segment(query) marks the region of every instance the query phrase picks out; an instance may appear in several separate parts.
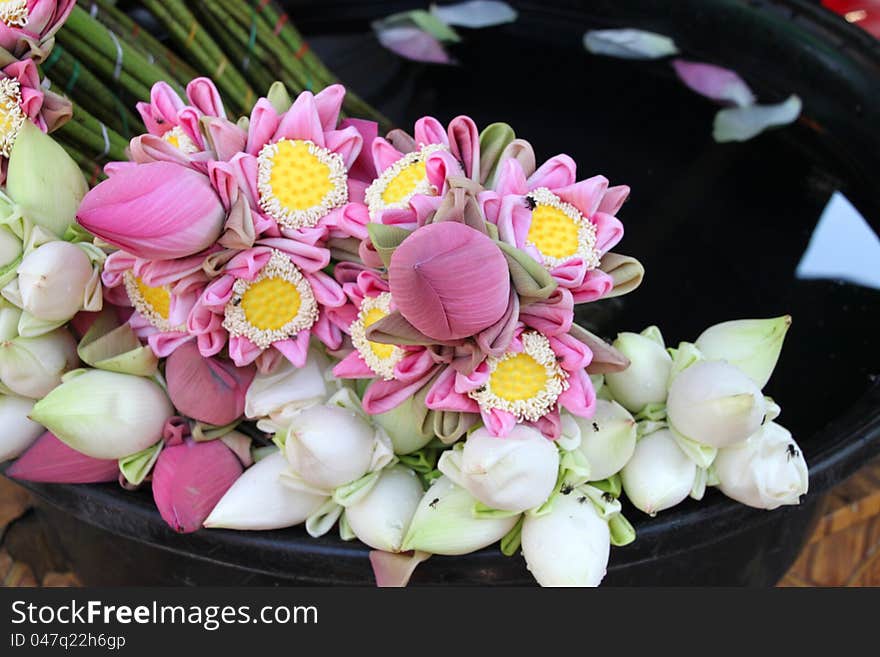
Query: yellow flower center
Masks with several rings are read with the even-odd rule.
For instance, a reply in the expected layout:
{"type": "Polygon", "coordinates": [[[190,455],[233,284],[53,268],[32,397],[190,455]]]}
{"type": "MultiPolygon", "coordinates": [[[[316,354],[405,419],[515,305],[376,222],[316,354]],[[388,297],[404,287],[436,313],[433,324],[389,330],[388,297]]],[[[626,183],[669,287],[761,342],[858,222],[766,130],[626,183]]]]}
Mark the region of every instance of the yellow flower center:
{"type": "Polygon", "coordinates": [[[10,27],[24,27],[27,23],[29,16],[27,6],[27,0],[0,0],[0,21],[10,27]]]}
{"type": "Polygon", "coordinates": [[[10,156],[12,148],[26,118],[21,108],[22,100],[19,83],[16,79],[7,78],[0,81],[0,152],[5,158],[10,156]]]}
{"type": "Polygon", "coordinates": [[[266,349],[274,343],[294,337],[301,331],[311,328],[318,319],[319,309],[310,284],[293,262],[282,252],[275,250],[267,263],[253,282],[238,278],[233,285],[233,294],[224,311],[223,327],[234,337],[245,337],[262,349],[266,349]]]}
{"type": "Polygon", "coordinates": [[[497,396],[501,398],[512,402],[525,400],[535,396],[547,385],[547,374],[544,366],[540,364],[531,356],[525,353],[519,353],[499,362],[490,378],[490,385],[497,396]]]}
{"type": "Polygon", "coordinates": [[[159,287],[148,286],[140,277],[135,277],[137,288],[144,302],[157,314],[164,319],[168,319],[170,312],[171,294],[167,287],[163,286],[159,287]]]}
{"type": "Polygon", "coordinates": [[[258,156],[258,187],[260,194],[260,204],[264,211],[271,216],[284,227],[291,228],[311,227],[332,209],[346,203],[348,199],[346,168],[341,156],[316,145],[312,141],[280,139],[277,143],[265,145],[258,156]]]}
{"type": "Polygon", "coordinates": [[[526,243],[531,245],[540,252],[546,268],[551,269],[576,257],[583,259],[591,270],[599,266],[599,256],[596,250],[596,226],[571,204],[564,202],[547,188],[539,188],[529,193],[527,198],[532,209],[530,226],[526,238],[526,243]]]}
{"type": "Polygon", "coordinates": [[[577,252],[579,226],[574,220],[561,210],[555,207],[541,204],[536,206],[532,214],[532,220],[527,236],[527,241],[534,245],[542,254],[555,258],[564,258],[573,256],[577,252]]]}
{"type": "Polygon", "coordinates": [[[187,154],[195,153],[199,150],[197,146],[183,130],[180,126],[176,126],[163,134],[162,139],[176,148],[187,154]]]}
{"type": "Polygon", "coordinates": [[[173,331],[184,330],[183,326],[171,326],[170,321],[171,293],[169,286],[151,286],[147,284],[130,270],[124,274],[123,281],[129,298],[136,311],[144,318],[161,331],[173,331]]]}
{"type": "Polygon", "coordinates": [[[404,350],[399,346],[371,341],[366,339],[366,329],[389,315],[391,311],[391,295],[387,291],[375,297],[367,297],[362,301],[358,316],[349,328],[352,343],[364,361],[373,372],[387,380],[394,379],[394,367],[404,355],[404,350]]]}
{"type": "Polygon", "coordinates": [[[289,322],[297,316],[302,305],[302,297],[296,286],[283,278],[266,278],[248,287],[241,299],[241,306],[249,323],[261,330],[277,330],[289,322]]]}
{"type": "Polygon", "coordinates": [[[406,207],[413,196],[419,194],[436,195],[437,191],[428,181],[426,169],[426,159],[433,153],[439,150],[447,150],[442,144],[429,144],[416,151],[406,154],[383,172],[367,189],[365,194],[368,207],[372,216],[385,209],[401,209],[406,207]]]}
{"type": "Polygon", "coordinates": [[[500,357],[488,358],[489,377],[485,385],[467,394],[484,409],[499,409],[511,413],[520,421],[536,421],[555,406],[559,397],[569,386],[568,375],[558,363],[549,341],[543,334],[533,331],[521,334],[522,352],[509,352],[500,357]]]}

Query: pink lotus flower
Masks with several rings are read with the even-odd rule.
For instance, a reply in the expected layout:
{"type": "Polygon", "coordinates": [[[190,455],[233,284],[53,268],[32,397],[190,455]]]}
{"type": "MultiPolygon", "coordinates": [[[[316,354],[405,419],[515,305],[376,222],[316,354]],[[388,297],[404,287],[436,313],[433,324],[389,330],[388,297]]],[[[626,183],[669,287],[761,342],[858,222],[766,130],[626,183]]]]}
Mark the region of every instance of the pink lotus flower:
{"type": "Polygon", "coordinates": [[[222,232],[226,215],[226,211],[208,176],[181,165],[168,162],[156,162],[148,164],[126,166],[117,170],[107,179],[88,192],[79,208],[77,219],[84,228],[107,242],[140,258],[162,260],[191,256],[213,245],[222,232]]]}
{"type": "Polygon", "coordinates": [[[244,149],[247,137],[245,132],[227,119],[220,95],[214,83],[208,78],[202,77],[191,80],[185,89],[189,104],[185,103],[167,83],[160,81],[152,86],[150,103],[140,102],[137,107],[149,133],[135,138],[131,141],[131,158],[134,162],[145,163],[156,161],[168,161],[186,164],[203,171],[207,162],[213,160],[226,161],[244,149]]]}
{"type": "Polygon", "coordinates": [[[186,439],[175,444],[167,443],[159,456],[152,474],[152,488],[154,500],[162,517],[171,528],[180,533],[189,533],[199,530],[214,507],[243,471],[242,464],[232,451],[220,440],[197,442],[191,439],[186,439]]]}
{"type": "Polygon", "coordinates": [[[47,431],[5,471],[8,477],[25,481],[48,483],[64,483],[69,484],[113,482],[119,478],[119,466],[116,459],[98,459],[87,456],[66,445],[51,433],[47,431]]]}
{"type": "Polygon", "coordinates": [[[209,280],[202,267],[204,254],[173,260],[147,260],[136,257],[124,251],[118,251],[111,254],[106,261],[101,275],[105,299],[117,306],[131,306],[135,310],[127,320],[137,336],[146,340],[157,357],[166,357],[183,344],[194,339],[186,330],[186,321],[196,301],[204,290],[209,280]]]}
{"type": "Polygon", "coordinates": [[[72,107],[69,101],[42,88],[37,68],[32,60],[26,59],[21,61],[14,61],[0,69],[0,105],[4,118],[0,125],[0,156],[2,156],[2,170],[0,170],[0,185],[5,181],[8,159],[24,121],[29,121],[45,132],[51,132],[65,123],[72,116],[72,107]]]}
{"type": "Polygon", "coordinates": [[[225,360],[215,357],[203,357],[194,343],[187,343],[170,355],[166,362],[165,375],[170,399],[180,413],[199,421],[218,426],[229,425],[244,414],[246,391],[257,372],[253,366],[240,368],[225,360]]]}
{"type": "Polygon", "coordinates": [[[484,424],[493,436],[505,436],[518,422],[533,425],[551,440],[560,436],[560,406],[579,417],[591,417],[594,411],[596,396],[586,370],[592,359],[590,348],[568,334],[550,337],[521,325],[506,353],[499,357],[489,357],[469,374],[463,374],[450,367],[446,368],[433,385],[427,396],[426,404],[429,409],[481,414],[484,424]]]}
{"type": "Polygon", "coordinates": [[[547,269],[560,286],[570,290],[576,304],[593,301],[607,295],[613,287],[613,278],[598,268],[600,258],[619,242],[623,235],[623,226],[615,216],[629,194],[628,186],[609,187],[606,177],[597,176],[581,181],[576,181],[576,165],[568,155],[559,155],[549,160],[528,178],[519,161],[511,157],[503,162],[493,189],[479,195],[486,217],[498,226],[500,239],[526,252],[547,269]]]}
{"type": "Polygon", "coordinates": [[[424,224],[426,219],[437,209],[447,188],[446,181],[449,176],[466,176],[478,179],[480,154],[479,137],[475,124],[469,117],[459,116],[452,120],[446,130],[434,117],[424,117],[415,122],[414,137],[395,129],[386,138],[375,138],[370,147],[375,168],[379,175],[366,190],[365,197],[372,221],[412,229],[424,224]]]}
{"type": "Polygon", "coordinates": [[[362,200],[364,184],[351,178],[349,172],[357,160],[363,144],[360,122],[337,129],[339,114],[345,91],[341,85],[331,85],[316,95],[306,91],[300,94],[288,111],[279,115],[266,97],[259,99],[251,113],[245,151],[233,157],[230,164],[252,211],[257,235],[272,237],[282,236],[312,244],[331,236],[366,238],[366,212],[354,202],[362,200]]]}
{"type": "Polygon", "coordinates": [[[75,4],[75,0],[6,0],[0,7],[0,46],[18,58],[30,57],[38,62],[45,58],[52,45],[50,40],[67,19],[75,4]]]}
{"type": "Polygon", "coordinates": [[[281,355],[299,367],[306,361],[310,337],[314,334],[330,349],[337,349],[342,343],[342,332],[328,317],[327,308],[338,308],[345,304],[345,295],[337,282],[321,270],[329,264],[330,256],[328,249],[298,241],[282,238],[270,238],[257,241],[254,247],[237,253],[227,264],[221,276],[210,283],[196,303],[187,323],[189,332],[196,335],[199,349],[203,356],[216,356],[228,342],[230,357],[239,368],[256,362],[260,371],[269,371],[281,355]]]}

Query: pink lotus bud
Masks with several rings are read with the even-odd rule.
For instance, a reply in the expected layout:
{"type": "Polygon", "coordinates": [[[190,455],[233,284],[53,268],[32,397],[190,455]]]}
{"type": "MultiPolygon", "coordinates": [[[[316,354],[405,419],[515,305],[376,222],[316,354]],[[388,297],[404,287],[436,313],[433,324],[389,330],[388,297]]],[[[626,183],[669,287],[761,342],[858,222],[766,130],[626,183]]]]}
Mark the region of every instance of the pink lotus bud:
{"type": "Polygon", "coordinates": [[[439,340],[454,340],[474,335],[498,321],[504,315],[509,300],[510,278],[506,260],[502,252],[487,236],[461,223],[450,221],[428,225],[417,230],[400,244],[392,255],[389,271],[391,293],[398,308],[405,318],[426,336],[439,340]]]}
{"type": "Polygon", "coordinates": [[[138,257],[163,260],[193,255],[212,245],[222,232],[225,211],[207,176],[181,165],[168,162],[156,162],[123,168],[87,193],[80,206],[77,218],[82,226],[105,241],[138,257]]]}
{"type": "Polygon", "coordinates": [[[164,447],[153,470],[152,488],[155,503],[163,519],[177,532],[188,533],[198,530],[222,497],[243,472],[242,465],[236,456],[222,441],[196,442],[192,440],[186,440],[180,444],[164,447]]]}
{"type": "Polygon", "coordinates": [[[165,371],[169,397],[180,413],[205,423],[221,426],[231,423],[244,413],[246,393],[256,373],[256,367],[236,367],[232,362],[214,357],[202,357],[195,342],[189,342],[180,346],[168,357],[165,371]]]}
{"type": "Polygon", "coordinates": [[[45,483],[64,483],[68,484],[114,482],[119,478],[119,468],[118,461],[114,459],[98,459],[87,456],[69,447],[50,432],[45,432],[20,458],[7,469],[5,474],[11,478],[27,481],[45,483]]]}

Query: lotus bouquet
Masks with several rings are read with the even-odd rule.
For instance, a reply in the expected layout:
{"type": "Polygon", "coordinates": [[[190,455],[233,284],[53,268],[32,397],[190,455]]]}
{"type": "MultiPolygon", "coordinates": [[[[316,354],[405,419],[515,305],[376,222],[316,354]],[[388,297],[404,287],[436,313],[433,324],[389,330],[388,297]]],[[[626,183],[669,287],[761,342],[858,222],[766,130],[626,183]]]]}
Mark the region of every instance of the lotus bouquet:
{"type": "Polygon", "coordinates": [[[694,341],[667,348],[657,327],[619,335],[613,345],[574,323],[576,307],[632,292],[645,272],[636,259],[614,251],[624,235],[619,214],[630,189],[582,172],[567,154],[539,162],[533,147],[502,122],[479,129],[469,117],[418,119],[411,134],[397,128],[381,138],[373,121],[339,117],[346,91],[339,84],[293,97],[277,82],[243,119],[230,116],[213,81],[197,77],[180,94],[160,81],[136,108],[148,132],[130,140],[127,160],[106,165],[107,179],[89,190],[76,164],[29,117],[11,147],[0,231],[2,273],[0,376],[5,423],[0,460],[18,457],[5,474],[23,480],[59,483],[119,482],[125,489],[149,488],[162,518],[179,533],[215,528],[258,530],[304,525],[311,537],[332,531],[367,544],[378,584],[405,584],[418,563],[431,555],[461,555],[499,543],[506,556],[520,552],[541,585],[598,585],[605,573],[611,548],[634,541],[636,531],[622,513],[626,503],[651,516],[715,486],[729,497],[759,509],[797,503],[808,487],[805,462],[791,434],[774,422],[781,410],[764,392],[791,319],[733,321],[711,327],[694,341]]]}

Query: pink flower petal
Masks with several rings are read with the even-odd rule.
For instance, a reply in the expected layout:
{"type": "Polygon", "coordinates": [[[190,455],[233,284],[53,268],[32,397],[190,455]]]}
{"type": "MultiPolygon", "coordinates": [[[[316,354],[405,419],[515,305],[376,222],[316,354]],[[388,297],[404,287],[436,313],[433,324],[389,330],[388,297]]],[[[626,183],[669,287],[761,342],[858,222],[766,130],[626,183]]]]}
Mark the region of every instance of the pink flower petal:
{"type": "Polygon", "coordinates": [[[740,107],[752,105],[755,101],[754,94],[742,78],[734,71],[710,64],[676,59],[671,62],[678,76],[684,84],[697,93],[711,99],[724,103],[730,103],[740,107]]]}
{"type": "Polygon", "coordinates": [[[431,35],[415,27],[402,26],[398,27],[384,27],[377,29],[376,34],[379,41],[385,48],[405,58],[415,61],[431,63],[448,64],[452,61],[439,41],[431,35]]]}
{"type": "Polygon", "coordinates": [[[24,481],[47,483],[64,483],[68,484],[109,482],[116,481],[119,475],[119,468],[117,460],[96,459],[85,455],[71,448],[57,438],[51,432],[46,432],[33,443],[5,472],[6,476],[24,481]]]}

